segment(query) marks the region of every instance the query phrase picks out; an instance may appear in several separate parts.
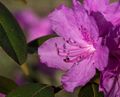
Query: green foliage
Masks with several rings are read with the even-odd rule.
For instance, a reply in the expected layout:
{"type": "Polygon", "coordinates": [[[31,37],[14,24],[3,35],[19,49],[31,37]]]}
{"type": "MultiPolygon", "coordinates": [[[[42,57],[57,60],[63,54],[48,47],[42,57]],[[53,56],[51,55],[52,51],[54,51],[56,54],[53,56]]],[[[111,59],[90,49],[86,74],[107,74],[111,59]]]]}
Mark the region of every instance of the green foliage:
{"type": "Polygon", "coordinates": [[[55,97],[78,97],[78,95],[80,88],[76,89],[73,93],[66,92],[65,90],[62,90],[55,94],[55,97]]]}
{"type": "Polygon", "coordinates": [[[51,38],[56,37],[58,36],[55,34],[51,34],[49,35],[43,36],[38,39],[35,40],[28,44],[31,46],[36,47],[37,47],[44,43],[45,41],[51,38]]]}
{"type": "Polygon", "coordinates": [[[89,84],[80,89],[79,96],[77,97],[104,97],[102,93],[100,93],[98,89],[98,85],[96,84],[91,84],[93,83],[89,84]]]}
{"type": "Polygon", "coordinates": [[[7,78],[0,76],[0,93],[8,94],[10,91],[17,87],[16,83],[13,81],[7,78]]]}
{"type": "Polygon", "coordinates": [[[28,49],[29,53],[34,53],[40,45],[41,45],[47,40],[54,37],[58,37],[57,36],[56,34],[52,34],[48,35],[41,37],[40,38],[33,41],[28,44],[28,49]]]}
{"type": "Polygon", "coordinates": [[[54,97],[54,92],[52,87],[46,85],[38,84],[29,84],[31,85],[27,85],[16,88],[15,90],[9,93],[6,97],[54,97]]]}
{"type": "Polygon", "coordinates": [[[27,49],[26,49],[27,47],[25,38],[23,33],[21,29],[16,21],[12,15],[6,7],[1,3],[0,4],[0,46],[6,51],[8,55],[14,59],[17,63],[22,64],[26,61],[27,53],[27,49]]]}

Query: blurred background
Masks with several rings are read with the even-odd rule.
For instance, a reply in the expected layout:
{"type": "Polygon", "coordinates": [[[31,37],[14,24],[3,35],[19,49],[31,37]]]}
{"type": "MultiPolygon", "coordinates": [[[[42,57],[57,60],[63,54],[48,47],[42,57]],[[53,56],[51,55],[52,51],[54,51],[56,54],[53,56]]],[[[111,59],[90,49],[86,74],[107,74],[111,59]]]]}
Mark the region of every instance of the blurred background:
{"type": "Polygon", "coordinates": [[[36,12],[41,15],[45,15],[49,13],[51,11],[56,7],[61,4],[71,5],[71,0],[0,0],[0,1],[6,5],[12,12],[20,10],[23,10],[27,8],[31,8],[32,9],[36,12]]]}

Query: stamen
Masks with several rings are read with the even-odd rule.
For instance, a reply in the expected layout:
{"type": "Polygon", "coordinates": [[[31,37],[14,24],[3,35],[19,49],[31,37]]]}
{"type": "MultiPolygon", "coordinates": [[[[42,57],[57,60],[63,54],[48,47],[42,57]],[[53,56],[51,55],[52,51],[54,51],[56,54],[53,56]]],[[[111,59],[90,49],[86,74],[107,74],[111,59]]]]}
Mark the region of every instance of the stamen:
{"type": "Polygon", "coordinates": [[[78,46],[74,45],[75,42],[76,44],[76,42],[70,39],[68,41],[67,39],[67,44],[63,44],[62,48],[58,47],[57,43],[55,43],[56,48],[57,52],[58,55],[65,58],[63,60],[66,62],[73,62],[73,63],[82,61],[82,60],[91,54],[95,51],[95,48],[91,45],[89,45],[85,47],[80,47],[77,45],[78,46]],[[70,46],[71,44],[71,49],[69,48],[67,48],[68,43],[70,46]],[[72,48],[73,47],[75,48],[72,48]]]}
{"type": "Polygon", "coordinates": [[[81,25],[79,29],[81,32],[84,38],[84,40],[91,44],[92,43],[95,41],[91,38],[91,36],[89,32],[85,27],[81,25]]]}

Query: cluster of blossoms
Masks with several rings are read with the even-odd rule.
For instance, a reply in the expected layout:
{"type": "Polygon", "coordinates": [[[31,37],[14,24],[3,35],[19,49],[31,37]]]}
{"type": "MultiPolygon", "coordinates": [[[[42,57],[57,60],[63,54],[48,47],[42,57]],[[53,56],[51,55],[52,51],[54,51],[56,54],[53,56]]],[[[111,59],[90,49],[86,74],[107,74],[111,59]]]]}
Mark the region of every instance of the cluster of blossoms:
{"type": "Polygon", "coordinates": [[[46,64],[50,67],[59,69],[66,72],[65,73],[61,79],[63,86],[66,91],[73,92],[75,88],[79,86],[83,86],[93,78],[95,74],[97,69],[101,72],[100,91],[104,92],[105,97],[120,97],[120,88],[119,84],[120,78],[119,80],[120,68],[120,59],[119,55],[120,51],[119,52],[120,28],[119,26],[120,22],[120,13],[119,2],[111,3],[111,5],[109,0],[84,0],[83,5],[78,1],[77,0],[73,0],[73,7],[69,8],[63,5],[53,11],[48,17],[50,21],[52,28],[52,30],[56,32],[59,37],[57,37],[47,40],[43,45],[39,47],[38,52],[40,56],[41,61],[46,64]]]}
{"type": "MultiPolygon", "coordinates": [[[[48,40],[41,45],[38,50],[38,52],[40,56],[41,62],[45,63],[49,67],[56,68],[61,70],[65,72],[66,73],[62,76],[61,81],[65,90],[69,92],[73,92],[75,88],[79,86],[83,86],[87,83],[93,78],[96,73],[96,70],[99,70],[101,74],[100,79],[100,83],[99,90],[103,92],[104,92],[105,97],[120,97],[120,81],[119,77],[120,73],[120,22],[120,11],[119,2],[110,3],[110,1],[108,0],[85,0],[83,1],[83,5],[77,0],[72,0],[73,2],[73,7],[69,8],[63,5],[58,8],[57,8],[48,16],[46,24],[47,23],[48,24],[46,29],[50,29],[48,30],[41,30],[41,25],[45,24],[43,23],[45,22],[40,23],[39,19],[35,20],[32,15],[29,20],[34,20],[32,21],[30,22],[26,21],[30,25],[30,29],[29,27],[24,27],[29,29],[28,37],[32,32],[32,37],[28,38],[28,42],[29,42],[39,37],[44,36],[40,33],[45,33],[45,35],[52,33],[51,32],[51,28],[59,37],[52,38],[48,40]],[[35,28],[33,27],[38,27],[37,31],[31,30],[35,28]],[[31,27],[30,23],[31,24],[35,24],[38,26],[35,26],[31,27]],[[40,31],[39,36],[34,33],[38,31],[39,33],[40,31]]],[[[28,19],[26,17],[26,19],[24,21],[28,19]]]]}

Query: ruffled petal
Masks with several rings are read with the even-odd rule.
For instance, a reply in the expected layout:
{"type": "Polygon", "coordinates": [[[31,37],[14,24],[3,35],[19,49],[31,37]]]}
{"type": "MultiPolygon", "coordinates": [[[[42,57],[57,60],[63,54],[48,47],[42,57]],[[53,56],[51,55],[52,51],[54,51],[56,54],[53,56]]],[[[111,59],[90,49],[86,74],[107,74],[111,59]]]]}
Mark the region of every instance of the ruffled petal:
{"type": "Polygon", "coordinates": [[[74,0],[73,2],[74,8],[73,6],[74,11],[73,9],[75,16],[77,25],[80,30],[82,35],[84,36],[82,37],[86,37],[84,35],[86,31],[86,33],[87,39],[84,39],[88,42],[87,40],[94,42],[93,41],[95,42],[98,38],[99,34],[98,28],[96,22],[92,16],[87,13],[85,9],[78,0],[74,0]],[[82,28],[84,29],[81,29],[82,28]]]}
{"type": "Polygon", "coordinates": [[[77,41],[78,42],[81,37],[82,39],[82,35],[80,33],[76,23],[76,19],[75,19],[73,10],[64,6],[62,6],[58,9],[57,9],[50,14],[49,17],[50,20],[52,25],[53,30],[60,36],[64,37],[69,39],[70,38],[77,41]]]}
{"type": "Polygon", "coordinates": [[[97,12],[98,11],[102,12],[107,8],[105,7],[109,4],[109,0],[84,0],[84,6],[89,12],[92,11],[97,12]]]}
{"type": "Polygon", "coordinates": [[[114,72],[108,71],[104,71],[106,72],[103,72],[100,86],[100,91],[104,92],[105,96],[106,97],[120,97],[120,80],[119,75],[116,76],[114,72]]]}
{"type": "Polygon", "coordinates": [[[75,88],[79,86],[84,86],[89,80],[90,82],[90,79],[94,76],[96,71],[95,68],[94,64],[94,60],[92,60],[92,56],[88,57],[90,58],[85,59],[78,64],[73,66],[70,70],[63,75],[62,80],[63,86],[65,90],[69,92],[73,92],[75,88]]]}
{"type": "Polygon", "coordinates": [[[79,44],[86,45],[88,44],[88,41],[90,41],[95,38],[98,38],[98,30],[93,18],[89,17],[84,8],[79,3],[78,5],[74,5],[76,6],[72,9],[68,8],[64,6],[63,6],[58,9],[57,9],[49,15],[49,16],[52,26],[53,29],[58,35],[67,39],[72,39],[79,43],[79,44]]]}
{"type": "Polygon", "coordinates": [[[120,65],[119,60],[115,59],[117,58],[111,55],[110,56],[109,63],[107,67],[104,71],[101,72],[100,83],[100,89],[99,87],[100,91],[104,92],[105,97],[120,97],[120,65]]]}
{"type": "Polygon", "coordinates": [[[52,38],[48,40],[39,47],[38,52],[42,63],[44,63],[50,67],[60,69],[64,71],[68,70],[69,69],[70,69],[73,64],[72,62],[70,63],[65,62],[66,54],[65,52],[64,54],[64,48],[65,46],[69,48],[70,50],[71,46],[67,44],[66,43],[64,39],[60,37],[55,37],[57,38],[52,38]],[[58,49],[62,51],[60,55],[59,56],[58,49]]]}
{"type": "Polygon", "coordinates": [[[108,21],[112,22],[113,25],[119,25],[120,23],[120,8],[119,4],[120,4],[119,2],[114,2],[116,3],[112,3],[108,6],[107,7],[105,11],[103,13],[105,17],[108,21]]]}
{"type": "Polygon", "coordinates": [[[98,46],[94,55],[95,62],[96,64],[95,65],[98,70],[103,71],[107,65],[108,63],[109,50],[108,49],[106,46],[98,46]]]}

